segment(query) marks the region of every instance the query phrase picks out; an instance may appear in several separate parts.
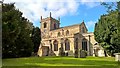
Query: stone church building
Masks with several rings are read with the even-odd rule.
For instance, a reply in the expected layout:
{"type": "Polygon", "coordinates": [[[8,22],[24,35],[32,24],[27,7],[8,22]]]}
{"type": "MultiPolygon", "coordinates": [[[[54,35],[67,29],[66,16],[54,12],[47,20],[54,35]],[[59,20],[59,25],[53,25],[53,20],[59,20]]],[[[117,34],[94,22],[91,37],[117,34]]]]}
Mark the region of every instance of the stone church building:
{"type": "MultiPolygon", "coordinates": [[[[63,48],[63,51],[66,53],[68,53],[68,56],[73,56],[75,52],[75,49],[82,50],[83,50],[87,51],[87,55],[89,56],[96,55],[100,56],[104,56],[104,50],[99,46],[98,45],[94,38],[94,34],[92,33],[88,33],[87,27],[86,26],[84,22],[84,21],[79,24],[76,24],[64,27],[60,27],[60,17],[57,21],[55,18],[51,17],[51,13],[50,12],[50,16],[46,18],[42,18],[42,15],[41,18],[41,23],[40,21],[41,27],[40,25],[41,29],[40,27],[41,31],[41,43],[38,50],[38,55],[41,56],[53,56],[51,55],[59,56],[60,47],[61,48],[63,48]]],[[[66,23],[68,23],[67,21],[66,23]]]]}

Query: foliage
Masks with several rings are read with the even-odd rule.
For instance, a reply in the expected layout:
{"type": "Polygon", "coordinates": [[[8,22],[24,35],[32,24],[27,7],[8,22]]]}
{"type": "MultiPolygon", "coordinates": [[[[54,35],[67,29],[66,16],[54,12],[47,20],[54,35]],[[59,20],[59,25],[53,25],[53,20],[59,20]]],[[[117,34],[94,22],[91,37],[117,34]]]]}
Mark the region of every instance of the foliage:
{"type": "Polygon", "coordinates": [[[80,50],[80,58],[86,58],[87,54],[87,51],[83,50],[80,50]]]}
{"type": "Polygon", "coordinates": [[[32,41],[34,44],[34,53],[37,53],[38,51],[41,39],[41,37],[40,33],[41,35],[40,30],[38,27],[34,27],[32,33],[32,41]]]}
{"type": "Polygon", "coordinates": [[[77,58],[78,58],[78,49],[75,49],[74,57],[77,58]]]}
{"type": "Polygon", "coordinates": [[[109,12],[114,11],[114,8],[116,8],[116,2],[110,2],[108,3],[102,2],[101,5],[104,5],[107,10],[105,11],[109,12]]]}
{"type": "Polygon", "coordinates": [[[120,26],[119,28],[120,24],[120,12],[117,10],[120,10],[119,5],[120,7],[120,2],[118,2],[117,5],[118,6],[116,10],[109,11],[109,13],[101,16],[98,22],[98,23],[95,24],[95,32],[94,30],[95,39],[99,44],[100,42],[100,45],[106,50],[109,55],[113,55],[113,53],[120,52],[120,41],[119,43],[120,39],[120,26]]]}
{"type": "Polygon", "coordinates": [[[63,49],[63,44],[61,42],[61,48],[59,48],[59,56],[65,56],[65,53],[63,49]]]}
{"type": "Polygon", "coordinates": [[[18,57],[30,56],[33,49],[33,44],[30,36],[32,32],[33,27],[32,23],[27,20],[26,18],[22,17],[22,12],[21,12],[17,9],[15,8],[14,3],[9,3],[11,4],[2,4],[2,46],[3,44],[2,49],[2,56],[3,58],[18,57]]]}

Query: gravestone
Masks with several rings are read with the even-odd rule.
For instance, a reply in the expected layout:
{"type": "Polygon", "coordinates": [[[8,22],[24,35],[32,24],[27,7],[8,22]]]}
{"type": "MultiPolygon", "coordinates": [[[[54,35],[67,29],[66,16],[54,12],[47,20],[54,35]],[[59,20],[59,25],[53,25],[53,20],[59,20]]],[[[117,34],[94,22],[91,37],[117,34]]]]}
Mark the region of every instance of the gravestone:
{"type": "Polygon", "coordinates": [[[68,52],[65,52],[65,56],[68,56],[68,52]]]}
{"type": "Polygon", "coordinates": [[[86,58],[86,51],[82,50],[80,50],[80,58],[86,58]]]}
{"type": "Polygon", "coordinates": [[[115,61],[119,61],[120,63],[120,53],[116,53],[114,54],[115,56],[115,61]]]}

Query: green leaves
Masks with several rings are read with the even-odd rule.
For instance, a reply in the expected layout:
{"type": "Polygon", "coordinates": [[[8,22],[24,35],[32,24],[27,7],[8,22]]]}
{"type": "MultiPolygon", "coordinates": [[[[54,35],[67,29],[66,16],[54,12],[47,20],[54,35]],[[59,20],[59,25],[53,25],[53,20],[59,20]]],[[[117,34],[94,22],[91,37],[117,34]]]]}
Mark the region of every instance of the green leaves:
{"type": "MultiPolygon", "coordinates": [[[[96,41],[100,43],[103,48],[110,54],[112,54],[116,52],[120,52],[120,41],[119,43],[120,39],[120,13],[119,15],[120,12],[116,10],[112,11],[111,11],[107,14],[101,16],[97,24],[96,24],[94,33],[96,41]]],[[[120,3],[119,3],[116,5],[120,5],[120,3]]],[[[117,9],[119,9],[118,7],[117,9]]]]}
{"type": "Polygon", "coordinates": [[[16,57],[30,56],[32,51],[33,51],[33,43],[31,39],[30,34],[32,34],[33,25],[29,22],[26,18],[22,17],[22,12],[21,12],[17,9],[14,7],[14,3],[10,3],[12,4],[2,4],[2,11],[3,9],[2,15],[3,19],[2,17],[2,45],[3,43],[2,50],[2,56],[3,58],[16,57]]]}
{"type": "Polygon", "coordinates": [[[34,27],[32,33],[32,41],[34,44],[34,53],[37,53],[38,51],[41,39],[41,37],[40,33],[41,35],[40,30],[38,27],[34,27]]]}

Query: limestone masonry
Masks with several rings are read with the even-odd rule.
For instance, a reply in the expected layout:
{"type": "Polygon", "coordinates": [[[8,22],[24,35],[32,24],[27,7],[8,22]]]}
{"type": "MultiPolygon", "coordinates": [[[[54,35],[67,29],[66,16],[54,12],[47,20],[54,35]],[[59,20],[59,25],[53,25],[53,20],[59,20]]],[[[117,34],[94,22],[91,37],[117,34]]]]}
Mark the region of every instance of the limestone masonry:
{"type": "Polygon", "coordinates": [[[87,51],[87,55],[92,56],[92,55],[94,56],[95,55],[100,56],[104,56],[104,52],[103,48],[99,46],[97,42],[96,42],[94,38],[94,34],[92,33],[88,33],[87,27],[86,26],[84,22],[84,21],[79,24],[77,24],[69,26],[64,27],[60,27],[60,18],[58,18],[58,20],[55,19],[51,17],[51,12],[49,17],[43,19],[41,15],[41,19],[41,43],[39,47],[38,54],[40,56],[53,56],[51,55],[59,56],[59,52],[60,48],[63,48],[63,51],[66,53],[68,53],[68,56],[73,56],[75,51],[75,49],[82,50],[83,50],[87,51]]]}

